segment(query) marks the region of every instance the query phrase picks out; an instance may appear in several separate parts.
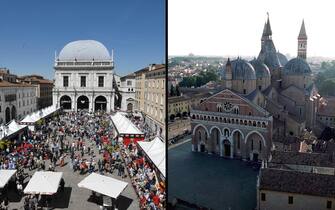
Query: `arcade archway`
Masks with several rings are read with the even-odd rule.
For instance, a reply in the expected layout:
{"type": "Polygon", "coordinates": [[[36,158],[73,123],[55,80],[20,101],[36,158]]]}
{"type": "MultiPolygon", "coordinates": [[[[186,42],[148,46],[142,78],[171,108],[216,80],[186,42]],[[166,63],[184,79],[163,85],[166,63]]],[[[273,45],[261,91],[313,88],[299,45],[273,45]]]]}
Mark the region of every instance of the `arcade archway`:
{"type": "Polygon", "coordinates": [[[7,123],[11,120],[10,117],[10,109],[8,106],[5,111],[5,123],[7,123]]]}
{"type": "Polygon", "coordinates": [[[128,103],[127,106],[127,112],[132,112],[133,110],[133,104],[132,103],[128,103]]]}
{"type": "Polygon", "coordinates": [[[77,103],[77,110],[88,110],[89,108],[89,101],[88,97],[87,97],[83,95],[79,97],[78,96],[77,103]]]}
{"type": "Polygon", "coordinates": [[[72,105],[71,100],[71,98],[69,96],[65,95],[61,97],[60,100],[60,107],[61,107],[65,110],[70,110],[72,105]]]}
{"type": "Polygon", "coordinates": [[[97,111],[101,110],[106,111],[107,103],[107,99],[103,96],[98,96],[97,98],[96,96],[95,103],[95,111],[97,111]]]}
{"type": "Polygon", "coordinates": [[[17,107],[13,106],[11,112],[11,119],[16,119],[16,108],[17,107]]]}

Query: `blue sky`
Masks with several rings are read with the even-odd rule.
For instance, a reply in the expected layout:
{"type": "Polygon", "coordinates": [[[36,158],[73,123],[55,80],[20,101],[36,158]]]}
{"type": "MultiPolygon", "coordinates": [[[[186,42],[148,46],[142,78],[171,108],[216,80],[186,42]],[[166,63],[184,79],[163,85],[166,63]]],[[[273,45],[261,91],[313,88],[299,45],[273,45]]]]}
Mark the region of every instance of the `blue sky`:
{"type": "Polygon", "coordinates": [[[39,74],[53,80],[54,74],[53,68],[55,49],[58,53],[68,42],[83,39],[93,39],[102,42],[109,51],[114,48],[115,73],[122,76],[140,69],[147,66],[152,63],[161,63],[165,61],[165,0],[59,0],[55,1],[37,0],[24,1],[16,0],[4,0],[0,2],[1,13],[0,17],[0,66],[9,68],[14,73],[20,75],[35,74],[39,74]]]}

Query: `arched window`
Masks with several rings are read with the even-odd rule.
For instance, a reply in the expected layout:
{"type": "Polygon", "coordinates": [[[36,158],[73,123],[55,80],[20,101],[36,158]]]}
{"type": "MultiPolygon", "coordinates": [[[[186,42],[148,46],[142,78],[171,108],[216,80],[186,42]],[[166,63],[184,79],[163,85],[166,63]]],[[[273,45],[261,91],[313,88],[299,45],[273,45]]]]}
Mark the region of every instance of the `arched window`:
{"type": "Polygon", "coordinates": [[[229,130],[228,129],[224,129],[224,134],[225,136],[229,136],[229,130]]]}
{"type": "Polygon", "coordinates": [[[251,139],[251,150],[255,149],[254,148],[253,139],[251,139]]]}

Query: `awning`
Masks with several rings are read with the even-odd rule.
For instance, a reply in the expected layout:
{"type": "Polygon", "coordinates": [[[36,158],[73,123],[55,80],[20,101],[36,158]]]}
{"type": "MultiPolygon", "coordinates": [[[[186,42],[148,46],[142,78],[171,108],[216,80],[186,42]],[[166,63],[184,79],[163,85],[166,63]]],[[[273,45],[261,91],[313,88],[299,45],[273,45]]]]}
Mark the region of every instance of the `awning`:
{"type": "Polygon", "coordinates": [[[0,188],[3,188],[8,182],[11,178],[16,172],[18,170],[0,170],[0,188]]]}
{"type": "Polygon", "coordinates": [[[36,194],[51,195],[56,193],[58,189],[61,178],[62,178],[63,172],[40,171],[39,171],[34,173],[28,184],[24,190],[25,195],[26,194],[36,194]]]}
{"type": "Polygon", "coordinates": [[[143,135],[143,132],[138,129],[128,118],[118,112],[116,114],[111,116],[112,121],[119,135],[143,135]]]}
{"type": "Polygon", "coordinates": [[[95,173],[92,173],[81,181],[82,182],[78,183],[78,187],[85,188],[116,199],[123,191],[129,183],[125,182],[106,176],[95,173]]]}
{"type": "Polygon", "coordinates": [[[165,178],[166,171],[165,168],[166,149],[165,145],[159,137],[155,137],[155,139],[149,142],[142,141],[138,142],[137,143],[159,170],[165,178]]]}
{"type": "Polygon", "coordinates": [[[1,128],[2,132],[0,132],[0,139],[4,138],[6,135],[7,137],[20,131],[27,127],[27,125],[22,125],[18,124],[15,120],[12,120],[8,125],[4,126],[0,126],[0,130],[1,128]]]}
{"type": "Polygon", "coordinates": [[[56,106],[52,105],[50,106],[45,108],[32,113],[26,116],[20,123],[25,124],[31,124],[35,123],[39,120],[46,117],[55,112],[59,110],[61,108],[56,108],[56,106]]]}

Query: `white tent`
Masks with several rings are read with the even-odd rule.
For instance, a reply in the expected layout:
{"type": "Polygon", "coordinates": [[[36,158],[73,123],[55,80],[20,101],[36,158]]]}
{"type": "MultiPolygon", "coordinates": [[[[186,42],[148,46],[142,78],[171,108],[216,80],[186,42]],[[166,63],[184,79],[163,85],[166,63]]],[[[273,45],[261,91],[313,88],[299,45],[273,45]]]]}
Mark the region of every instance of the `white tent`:
{"type": "Polygon", "coordinates": [[[0,170],[0,188],[3,188],[8,182],[11,178],[16,172],[18,170],[0,170]]]}
{"type": "Polygon", "coordinates": [[[138,142],[139,145],[142,149],[163,175],[165,178],[165,166],[166,150],[165,145],[159,137],[155,137],[155,139],[149,142],[145,142],[145,141],[138,142]]]}
{"type": "Polygon", "coordinates": [[[22,123],[32,124],[45,117],[60,109],[61,108],[57,108],[53,105],[50,106],[45,108],[32,113],[26,116],[21,122],[22,123]]]}
{"type": "Polygon", "coordinates": [[[119,135],[126,135],[124,134],[133,135],[143,135],[143,131],[142,133],[129,119],[118,112],[116,114],[111,116],[113,123],[114,124],[119,135]]]}
{"type": "Polygon", "coordinates": [[[81,181],[82,182],[78,183],[78,187],[85,188],[116,199],[121,194],[128,184],[129,183],[125,182],[106,176],[95,173],[92,173],[81,181]]]}
{"type": "Polygon", "coordinates": [[[5,136],[9,136],[27,127],[27,125],[22,125],[18,124],[15,120],[12,120],[8,125],[4,126],[0,126],[0,129],[4,132],[0,132],[0,139],[4,138],[5,136]]]}
{"type": "Polygon", "coordinates": [[[61,178],[62,178],[63,172],[40,171],[34,173],[28,184],[24,190],[25,195],[26,194],[36,194],[51,195],[57,192],[61,178]]]}

